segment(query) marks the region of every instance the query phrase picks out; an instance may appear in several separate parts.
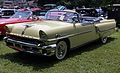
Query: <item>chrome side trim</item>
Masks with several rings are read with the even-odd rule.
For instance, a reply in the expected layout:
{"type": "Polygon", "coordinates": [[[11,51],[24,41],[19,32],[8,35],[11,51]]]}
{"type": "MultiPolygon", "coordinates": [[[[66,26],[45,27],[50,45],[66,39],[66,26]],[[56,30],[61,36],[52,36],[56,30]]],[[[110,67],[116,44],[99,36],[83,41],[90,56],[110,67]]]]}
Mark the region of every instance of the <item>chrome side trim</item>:
{"type": "Polygon", "coordinates": [[[57,40],[66,38],[71,37],[78,35],[80,35],[92,32],[92,30],[87,30],[89,31],[80,32],[82,33],[77,33],[69,35],[66,35],[61,37],[50,39],[46,40],[50,42],[51,41],[56,41],[57,40]]]}
{"type": "Polygon", "coordinates": [[[98,31],[101,32],[107,31],[113,29],[115,29],[115,27],[112,27],[107,29],[101,30],[98,31]]]}

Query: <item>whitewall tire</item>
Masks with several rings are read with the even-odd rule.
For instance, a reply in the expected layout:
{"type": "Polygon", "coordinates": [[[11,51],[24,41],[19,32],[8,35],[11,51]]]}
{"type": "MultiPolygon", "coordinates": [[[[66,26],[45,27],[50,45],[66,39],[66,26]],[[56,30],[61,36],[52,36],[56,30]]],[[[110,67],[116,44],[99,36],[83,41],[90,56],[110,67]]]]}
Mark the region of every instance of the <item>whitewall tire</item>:
{"type": "Polygon", "coordinates": [[[60,41],[57,43],[57,47],[56,50],[55,55],[58,60],[61,60],[65,58],[67,54],[68,50],[68,46],[66,42],[67,41],[62,41],[64,40],[60,41]]]}
{"type": "Polygon", "coordinates": [[[106,37],[102,37],[101,40],[101,41],[104,45],[107,41],[109,39],[106,37]]]}

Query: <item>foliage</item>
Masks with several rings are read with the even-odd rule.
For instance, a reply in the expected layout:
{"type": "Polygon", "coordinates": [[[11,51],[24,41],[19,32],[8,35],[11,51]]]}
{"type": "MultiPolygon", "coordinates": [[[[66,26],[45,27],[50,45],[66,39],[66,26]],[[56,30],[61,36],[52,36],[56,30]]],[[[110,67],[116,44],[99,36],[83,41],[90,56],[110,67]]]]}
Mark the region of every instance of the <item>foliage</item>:
{"type": "Polygon", "coordinates": [[[63,4],[64,2],[64,5],[71,6],[84,6],[82,5],[89,7],[95,7],[104,6],[115,3],[120,3],[120,0],[38,0],[38,4],[51,3],[58,3],[58,2],[63,4]]]}
{"type": "Polygon", "coordinates": [[[0,5],[2,5],[4,0],[0,0],[0,5]]]}

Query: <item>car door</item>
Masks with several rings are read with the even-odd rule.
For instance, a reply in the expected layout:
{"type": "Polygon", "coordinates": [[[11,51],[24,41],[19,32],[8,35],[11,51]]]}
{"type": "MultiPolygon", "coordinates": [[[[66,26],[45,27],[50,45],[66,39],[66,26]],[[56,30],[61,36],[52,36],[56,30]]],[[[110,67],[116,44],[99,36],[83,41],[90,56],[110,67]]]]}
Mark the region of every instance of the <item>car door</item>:
{"type": "Polygon", "coordinates": [[[99,38],[99,36],[96,32],[95,28],[94,23],[88,23],[90,22],[86,23],[76,23],[74,26],[74,27],[76,31],[76,36],[74,36],[74,39],[72,45],[73,43],[72,47],[75,47],[86,43],[90,42],[99,38]]]}

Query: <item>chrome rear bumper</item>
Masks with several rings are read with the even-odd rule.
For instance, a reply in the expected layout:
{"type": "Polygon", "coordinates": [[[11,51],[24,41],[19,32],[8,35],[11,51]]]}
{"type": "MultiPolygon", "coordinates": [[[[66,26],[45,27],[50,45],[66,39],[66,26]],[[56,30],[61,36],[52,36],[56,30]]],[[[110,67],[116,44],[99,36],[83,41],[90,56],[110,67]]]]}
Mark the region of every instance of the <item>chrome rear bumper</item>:
{"type": "Polygon", "coordinates": [[[41,46],[41,44],[36,44],[28,43],[20,41],[15,40],[7,37],[4,37],[4,41],[5,41],[7,46],[14,49],[18,51],[22,51],[32,53],[41,53],[39,54],[50,56],[54,54],[55,53],[56,45],[56,44],[49,45],[45,46],[41,46]]]}

